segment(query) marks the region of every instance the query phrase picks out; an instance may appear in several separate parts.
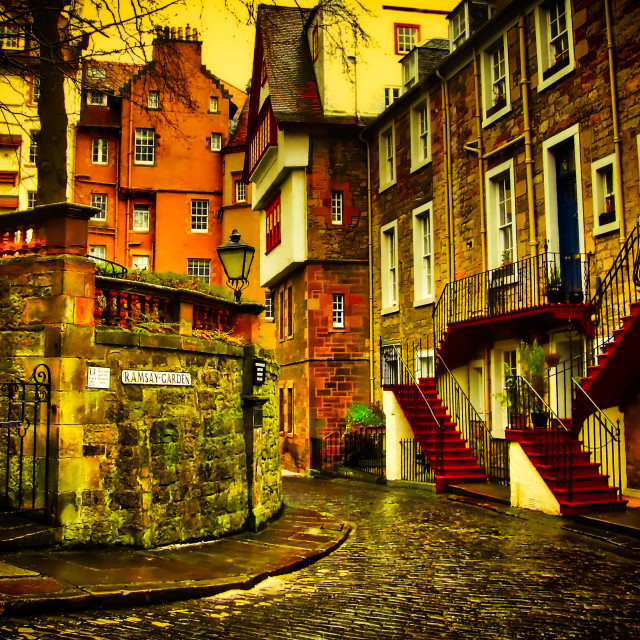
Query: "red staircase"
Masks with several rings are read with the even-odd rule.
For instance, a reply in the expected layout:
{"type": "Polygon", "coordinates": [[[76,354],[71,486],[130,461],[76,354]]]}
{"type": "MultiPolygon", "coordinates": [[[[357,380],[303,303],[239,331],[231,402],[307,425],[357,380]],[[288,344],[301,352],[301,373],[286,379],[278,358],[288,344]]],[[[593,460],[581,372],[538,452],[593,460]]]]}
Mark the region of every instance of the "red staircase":
{"type": "Polygon", "coordinates": [[[384,388],[393,392],[427,460],[435,471],[436,483],[436,492],[441,492],[446,485],[467,483],[488,482],[487,476],[468,446],[438,395],[433,378],[420,378],[419,388],[412,384],[388,385],[384,388]],[[441,450],[443,460],[438,459],[441,450]]]}
{"type": "Polygon", "coordinates": [[[589,452],[583,450],[582,442],[574,437],[569,430],[550,425],[545,429],[526,428],[522,429],[507,429],[504,436],[507,440],[519,443],[526,454],[559,503],[561,513],[565,515],[575,515],[598,512],[624,510],[628,500],[618,499],[618,488],[609,486],[607,476],[600,473],[600,463],[591,462],[589,452]]]}

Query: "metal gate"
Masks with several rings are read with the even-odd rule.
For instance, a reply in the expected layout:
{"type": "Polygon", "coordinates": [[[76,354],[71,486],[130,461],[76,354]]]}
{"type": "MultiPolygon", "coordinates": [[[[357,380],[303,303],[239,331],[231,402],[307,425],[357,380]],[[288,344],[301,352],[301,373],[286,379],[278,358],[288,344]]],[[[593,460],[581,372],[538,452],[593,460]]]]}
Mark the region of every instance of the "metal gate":
{"type": "Polygon", "coordinates": [[[51,405],[51,380],[49,368],[43,364],[38,364],[27,381],[14,379],[0,385],[0,511],[22,511],[43,510],[48,513],[48,494],[50,423],[51,405]]]}

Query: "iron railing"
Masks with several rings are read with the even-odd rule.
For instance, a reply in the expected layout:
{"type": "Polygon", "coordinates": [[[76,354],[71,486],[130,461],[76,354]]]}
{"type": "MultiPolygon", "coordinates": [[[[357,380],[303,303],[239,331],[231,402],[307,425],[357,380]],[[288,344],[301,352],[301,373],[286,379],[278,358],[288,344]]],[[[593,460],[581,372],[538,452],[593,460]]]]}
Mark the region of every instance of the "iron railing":
{"type": "Polygon", "coordinates": [[[434,344],[439,345],[451,324],[494,317],[531,309],[549,304],[566,303],[578,304],[589,298],[589,254],[564,254],[545,252],[517,262],[506,264],[494,269],[469,276],[446,284],[433,310],[434,344]]]}
{"type": "Polygon", "coordinates": [[[436,379],[438,394],[447,408],[450,416],[455,423],[491,482],[505,485],[509,485],[509,443],[505,440],[500,440],[493,437],[485,422],[476,410],[468,397],[442,358],[438,354],[437,367],[438,375],[436,379]]]}
{"type": "Polygon", "coordinates": [[[430,339],[402,343],[396,342],[384,344],[380,338],[380,361],[381,387],[397,384],[412,384],[422,378],[433,377],[435,372],[434,353],[430,339]]]}
{"type": "Polygon", "coordinates": [[[48,483],[49,478],[51,392],[51,380],[49,368],[43,364],[38,364],[27,381],[14,379],[0,385],[0,506],[6,510],[16,511],[44,509],[45,513],[49,513],[48,483]]]}
{"type": "Polygon", "coordinates": [[[428,459],[425,455],[418,441],[412,438],[408,438],[400,440],[400,455],[401,459],[400,472],[400,479],[406,481],[424,483],[435,483],[435,473],[428,459]]]}
{"type": "Polygon", "coordinates": [[[311,467],[318,471],[334,471],[341,466],[359,470],[380,477],[386,477],[386,458],[385,435],[384,431],[375,429],[358,429],[347,431],[343,429],[339,429],[319,438],[311,438],[311,467]]]}

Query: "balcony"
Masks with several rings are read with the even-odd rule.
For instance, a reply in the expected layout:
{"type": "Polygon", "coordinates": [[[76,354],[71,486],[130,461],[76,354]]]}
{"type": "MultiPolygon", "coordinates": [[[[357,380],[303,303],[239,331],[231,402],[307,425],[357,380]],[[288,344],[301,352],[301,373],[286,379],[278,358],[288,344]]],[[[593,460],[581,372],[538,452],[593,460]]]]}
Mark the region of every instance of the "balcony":
{"type": "Polygon", "coordinates": [[[504,264],[497,268],[451,282],[446,285],[434,309],[435,344],[439,346],[441,355],[451,369],[465,363],[467,354],[480,342],[491,342],[502,337],[518,336],[520,328],[530,327],[532,322],[542,332],[582,316],[589,298],[589,256],[585,254],[561,254],[545,252],[517,262],[504,264]]]}

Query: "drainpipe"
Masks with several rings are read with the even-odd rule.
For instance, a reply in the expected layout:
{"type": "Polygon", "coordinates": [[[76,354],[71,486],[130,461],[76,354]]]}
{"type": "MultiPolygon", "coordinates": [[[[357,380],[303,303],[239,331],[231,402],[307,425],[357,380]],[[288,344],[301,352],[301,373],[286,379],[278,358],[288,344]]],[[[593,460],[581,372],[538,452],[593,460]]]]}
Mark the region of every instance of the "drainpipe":
{"type": "Polygon", "coordinates": [[[531,127],[531,123],[529,107],[529,80],[527,74],[527,66],[525,30],[525,20],[524,15],[521,15],[518,20],[521,78],[520,83],[522,102],[525,149],[526,181],[528,217],[529,221],[529,241],[530,249],[529,254],[532,256],[537,254],[537,244],[535,216],[534,179],[533,164],[531,127]]]}
{"type": "MultiPolygon", "coordinates": [[[[129,191],[131,189],[132,175],[133,134],[133,103],[129,103],[129,140],[127,156],[127,187],[129,191]]],[[[129,236],[131,209],[132,205],[130,192],[127,195],[125,217],[125,235],[124,258],[124,263],[127,267],[129,248],[129,236]]]]}
{"type": "Polygon", "coordinates": [[[484,185],[484,153],[482,129],[480,83],[480,71],[478,63],[476,50],[474,48],[473,55],[475,96],[476,109],[477,145],[478,165],[481,231],[481,272],[487,271],[488,258],[486,213],[484,185]]]}
{"type": "Polygon", "coordinates": [[[371,151],[369,142],[360,133],[358,137],[366,145],[367,159],[367,204],[368,226],[368,267],[369,289],[369,363],[370,370],[369,379],[370,402],[374,402],[374,381],[375,377],[374,373],[375,357],[374,326],[373,284],[373,253],[372,230],[372,204],[371,181],[371,151]]]}
{"type": "Polygon", "coordinates": [[[443,104],[445,115],[443,122],[444,130],[446,165],[447,212],[447,229],[446,238],[448,250],[448,268],[449,272],[448,276],[451,283],[454,279],[453,239],[452,204],[452,178],[451,155],[451,144],[449,118],[450,118],[448,88],[447,81],[436,68],[436,75],[441,80],[441,84],[443,97],[443,104]]]}
{"type": "Polygon", "coordinates": [[[617,203],[619,210],[619,238],[620,244],[624,244],[626,235],[625,229],[624,202],[622,172],[622,161],[621,138],[619,132],[619,121],[614,60],[614,53],[615,45],[613,41],[613,37],[611,19],[611,8],[609,0],[604,0],[604,4],[607,38],[608,62],[610,82],[613,133],[613,137],[616,167],[616,181],[617,203]]]}

